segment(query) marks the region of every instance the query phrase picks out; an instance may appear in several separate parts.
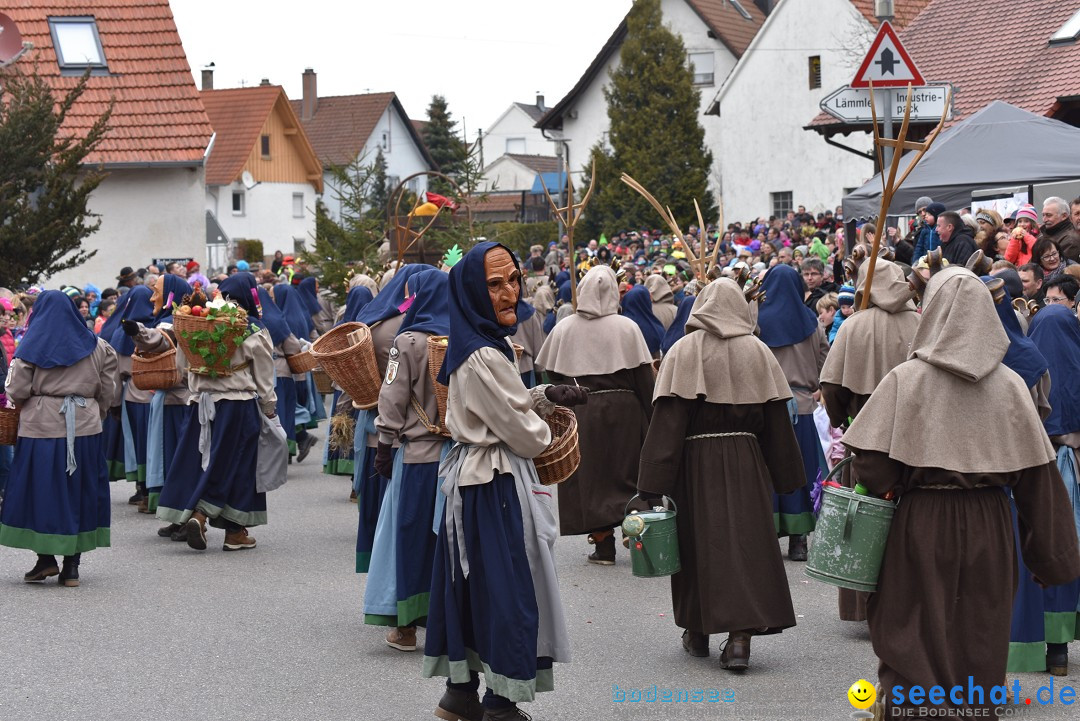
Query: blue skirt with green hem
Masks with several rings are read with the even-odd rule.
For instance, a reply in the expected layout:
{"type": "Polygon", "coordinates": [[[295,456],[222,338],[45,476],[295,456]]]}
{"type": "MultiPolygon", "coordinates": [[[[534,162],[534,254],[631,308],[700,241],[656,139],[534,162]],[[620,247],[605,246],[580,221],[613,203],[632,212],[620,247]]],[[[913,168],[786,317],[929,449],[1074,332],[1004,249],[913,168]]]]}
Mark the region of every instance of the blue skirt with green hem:
{"type": "Polygon", "coordinates": [[[71,476],[66,471],[67,438],[37,438],[17,437],[10,476],[0,517],[0,545],[28,549],[40,554],[65,556],[110,546],[110,487],[106,467],[102,433],[74,438],[76,469],[71,476]]]}
{"type": "Polygon", "coordinates": [[[129,400],[124,403],[124,409],[127,414],[132,443],[134,447],[135,455],[136,471],[127,473],[127,480],[145,483],[147,479],[146,469],[147,463],[147,454],[149,431],[150,403],[136,403],[129,400]]]}
{"type": "Polygon", "coordinates": [[[818,476],[823,456],[813,414],[798,415],[793,427],[800,450],[806,476],[806,485],[791,493],[782,495],[773,493],[773,512],[775,529],[779,537],[804,534],[812,532],[816,524],[810,492],[818,476]]]}
{"type": "MultiPolygon", "coordinates": [[[[334,449],[330,447],[330,434],[328,431],[327,439],[324,444],[323,463],[323,473],[330,475],[347,476],[353,476],[355,471],[354,452],[352,445],[344,449],[334,449]]],[[[347,415],[355,422],[359,412],[351,406],[351,402],[346,403],[347,408],[337,408],[343,391],[334,389],[331,407],[334,416],[347,415]]]]}

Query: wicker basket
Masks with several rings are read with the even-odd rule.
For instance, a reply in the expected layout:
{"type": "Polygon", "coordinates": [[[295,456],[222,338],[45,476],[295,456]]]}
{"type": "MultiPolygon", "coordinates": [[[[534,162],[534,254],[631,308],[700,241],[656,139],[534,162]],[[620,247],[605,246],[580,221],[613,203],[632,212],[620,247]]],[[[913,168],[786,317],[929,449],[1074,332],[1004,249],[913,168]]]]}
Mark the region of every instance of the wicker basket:
{"type": "Polygon", "coordinates": [[[311,372],[314,380],[317,392],[322,395],[328,395],[333,393],[333,381],[327,373],[320,367],[316,366],[311,372]]]}
{"type": "Polygon", "coordinates": [[[182,374],[177,365],[177,351],[168,334],[164,332],[162,335],[170,346],[168,350],[155,354],[141,354],[137,353],[132,355],[132,382],[137,389],[151,391],[171,389],[181,384],[182,374]]]}
{"type": "Polygon", "coordinates": [[[14,446],[17,440],[19,420],[19,410],[14,408],[0,407],[0,445],[14,446]]]}
{"type": "Polygon", "coordinates": [[[449,436],[449,432],[444,425],[447,411],[448,387],[438,382],[437,378],[442,367],[448,347],[448,336],[429,336],[427,341],[428,357],[428,372],[434,388],[439,415],[438,424],[441,434],[449,436]]]}
{"type": "Polygon", "coordinates": [[[580,463],[580,452],[578,443],[577,422],[575,415],[570,409],[557,405],[555,411],[545,419],[551,431],[552,441],[542,453],[533,460],[541,485],[553,485],[565,481],[576,471],[580,463]]]}
{"type": "Polygon", "coordinates": [[[382,377],[378,369],[373,341],[369,329],[362,323],[351,322],[338,325],[314,342],[311,352],[317,362],[336,384],[351,397],[356,408],[369,409],[377,406],[382,377]]]}
{"type": "Polygon", "coordinates": [[[311,371],[319,365],[310,350],[286,357],[286,360],[290,369],[293,374],[302,374],[311,371]]]}
{"type": "Polygon", "coordinates": [[[182,315],[176,314],[173,318],[173,330],[188,362],[190,372],[213,377],[220,376],[228,376],[232,374],[231,358],[242,343],[247,333],[247,324],[245,314],[229,318],[216,318],[212,319],[186,314],[182,315]],[[224,325],[227,329],[218,341],[194,338],[194,333],[211,332],[224,325]],[[209,357],[204,359],[198,349],[211,349],[215,352],[209,357]],[[198,366],[199,362],[205,362],[206,366],[198,366]]]}

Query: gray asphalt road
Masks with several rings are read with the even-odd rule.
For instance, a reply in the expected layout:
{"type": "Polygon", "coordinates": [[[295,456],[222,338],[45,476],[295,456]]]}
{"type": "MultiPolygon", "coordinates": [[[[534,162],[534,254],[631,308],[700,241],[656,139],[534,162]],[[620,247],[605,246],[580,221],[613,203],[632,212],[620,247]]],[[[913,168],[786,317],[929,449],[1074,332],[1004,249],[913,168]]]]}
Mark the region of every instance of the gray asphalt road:
{"type": "MultiPolygon", "coordinates": [[[[202,554],[154,535],[159,523],[126,505],[131,485],[113,485],[113,548],[85,554],[79,589],[22,583],[22,574],[34,564],[32,553],[0,547],[0,720],[215,719],[429,719],[442,690],[442,681],[420,678],[421,657],[385,647],[382,629],[363,625],[361,607],[363,580],[353,572],[356,506],[347,502],[348,480],[320,474],[314,452],[304,465],[291,467],[289,484],[269,496],[270,524],[254,530],[258,549],[228,554],[219,550],[223,532],[211,529],[210,549],[202,554]]],[[[539,721],[598,719],[849,719],[852,712],[845,692],[860,676],[875,681],[876,664],[865,625],[837,621],[835,589],[804,578],[801,564],[786,564],[799,625],[781,635],[754,639],[750,671],[740,676],[718,669],[718,636],[713,639],[713,657],[696,660],[683,652],[672,616],[667,580],[632,578],[627,553],[620,545],[616,567],[587,565],[585,540],[570,537],[558,543],[559,573],[574,656],[572,664],[556,667],[556,690],[526,708],[539,721]],[[655,687],[662,689],[731,689],[731,703],[614,702],[615,692],[655,687]]],[[[1020,709],[1026,719],[1074,718],[1076,709],[1059,705],[1020,709]]],[[[1026,693],[1049,681],[1046,675],[1021,675],[1026,693]]],[[[1054,684],[1080,684],[1075,674],[1054,684]]]]}

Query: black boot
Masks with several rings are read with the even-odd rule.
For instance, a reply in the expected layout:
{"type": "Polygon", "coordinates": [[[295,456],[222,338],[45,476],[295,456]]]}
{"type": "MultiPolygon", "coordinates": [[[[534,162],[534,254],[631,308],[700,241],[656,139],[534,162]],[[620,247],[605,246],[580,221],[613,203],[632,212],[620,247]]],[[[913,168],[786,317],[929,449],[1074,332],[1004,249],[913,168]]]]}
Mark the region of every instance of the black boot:
{"type": "Polygon", "coordinates": [[[601,565],[615,565],[615,540],[613,532],[609,531],[602,539],[598,539],[599,533],[594,534],[590,534],[588,538],[589,542],[595,544],[596,550],[587,557],[590,563],[601,565]]]}
{"type": "Polygon", "coordinates": [[[791,535],[789,538],[788,559],[792,561],[805,562],[807,559],[807,534],[791,535]]]}
{"type": "Polygon", "coordinates": [[[81,553],[64,557],[63,567],[59,576],[59,584],[66,587],[75,587],[79,586],[79,575],[78,571],[81,557],[81,553]]]}
{"type": "Polygon", "coordinates": [[[47,578],[59,574],[59,569],[53,556],[49,555],[38,554],[37,558],[37,562],[33,569],[24,575],[24,582],[39,582],[43,581],[47,578]]]}
{"type": "Polygon", "coordinates": [[[484,709],[480,702],[479,697],[476,691],[466,691],[447,687],[434,713],[435,717],[449,721],[482,721],[484,717],[484,709]]]}
{"type": "Polygon", "coordinates": [[[1068,676],[1068,644],[1064,643],[1048,643],[1046,659],[1047,670],[1051,675],[1060,676],[1068,676]]]}
{"type": "Polygon", "coordinates": [[[164,538],[169,538],[173,534],[177,532],[183,527],[179,524],[171,523],[158,529],[157,535],[164,538]]]}

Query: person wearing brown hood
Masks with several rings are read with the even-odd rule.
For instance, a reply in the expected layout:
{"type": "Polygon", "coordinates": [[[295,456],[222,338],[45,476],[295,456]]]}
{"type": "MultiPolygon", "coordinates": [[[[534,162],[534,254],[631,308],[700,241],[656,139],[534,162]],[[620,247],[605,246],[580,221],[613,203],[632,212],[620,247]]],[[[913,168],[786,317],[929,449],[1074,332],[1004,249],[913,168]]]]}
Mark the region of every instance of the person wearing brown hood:
{"type": "Polygon", "coordinates": [[[1053,241],[1059,248],[1064,259],[1073,261],[1080,262],[1080,233],[1072,223],[1070,213],[1070,205],[1065,199],[1058,197],[1051,197],[1044,201],[1042,209],[1043,224],[1039,229],[1039,239],[1047,238],[1053,241]]]}
{"type": "Polygon", "coordinates": [[[573,409],[577,418],[581,463],[573,475],[559,487],[558,499],[561,536],[589,534],[589,542],[595,544],[595,551],[587,557],[591,564],[614,565],[616,540],[612,529],[622,522],[627,501],[634,495],[638,476],[637,460],[647,432],[652,411],[653,383],[652,356],[636,323],[619,312],[619,293],[616,275],[608,265],[591,268],[579,286],[577,311],[556,325],[537,356],[537,363],[548,371],[554,382],[572,383],[589,389],[589,403],[573,409]]]}
{"type": "MultiPolygon", "coordinates": [[[[868,307],[855,313],[840,326],[821,373],[822,398],[833,427],[845,427],[856,417],[884,376],[907,359],[911,344],[919,323],[919,315],[912,299],[913,293],[900,267],[884,259],[877,259],[868,307]]],[[[867,594],[848,589],[839,589],[839,616],[842,621],[865,621],[867,594]]],[[[864,271],[859,279],[855,299],[855,309],[861,308],[868,276],[864,271]]],[[[849,474],[845,474],[844,485],[854,487],[849,474]]]]}
{"type": "Polygon", "coordinates": [[[1056,456],[1022,377],[1002,363],[1010,344],[989,291],[979,278],[965,268],[950,267],[931,277],[924,294],[922,315],[908,359],[884,376],[842,440],[855,455],[853,476],[874,495],[894,494],[900,501],[892,519],[877,586],[867,605],[870,633],[879,668],[885,717],[914,712],[921,705],[907,693],[914,686],[946,688],[943,706],[970,715],[1003,703],[1012,604],[1017,584],[1016,550],[1006,487],[1011,489],[1016,505],[1022,556],[1040,584],[1056,586],[1080,577],[1080,553],[1068,494],[1056,463],[1056,456]],[[954,432],[969,425],[978,418],[981,433],[974,435],[954,432]],[[959,698],[948,690],[958,686],[965,689],[959,698]]]}
{"type": "Polygon", "coordinates": [[[720,658],[720,667],[734,671],[748,668],[751,636],[777,633],[796,624],[787,578],[772,520],[772,493],[790,493],[807,483],[801,455],[786,403],[793,397],[783,370],[768,346],[754,336],[754,322],[738,283],[725,277],[709,283],[696,298],[683,336],[663,358],[656,383],[652,421],[641,455],[637,490],[649,506],[658,505],[662,495],[671,496],[679,510],[677,529],[681,570],[670,577],[675,623],[684,630],[682,645],[693,656],[709,656],[709,634],[729,633],[720,658]]]}
{"type": "Polygon", "coordinates": [[[653,304],[653,313],[663,326],[666,331],[671,325],[675,318],[678,309],[674,302],[674,295],[670,285],[664,277],[656,274],[646,277],[645,286],[649,291],[653,304]]]}

